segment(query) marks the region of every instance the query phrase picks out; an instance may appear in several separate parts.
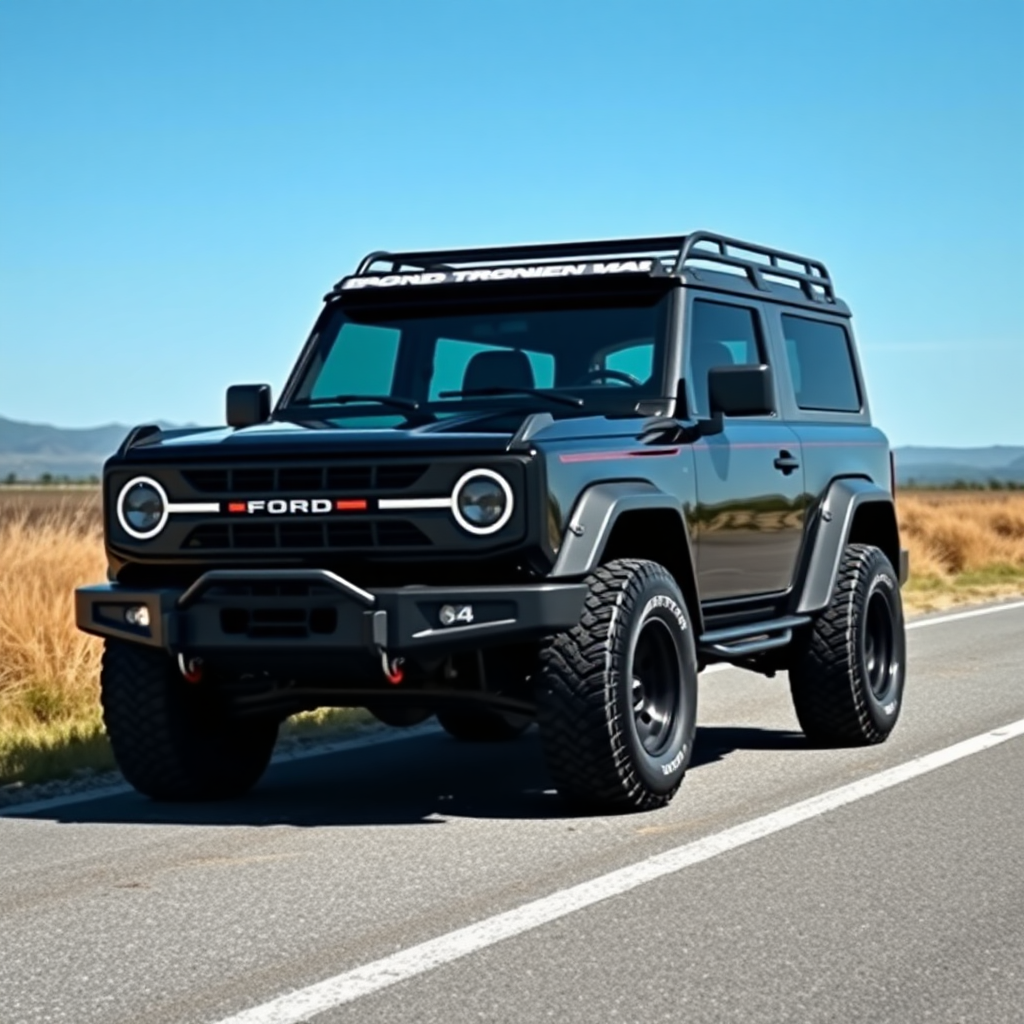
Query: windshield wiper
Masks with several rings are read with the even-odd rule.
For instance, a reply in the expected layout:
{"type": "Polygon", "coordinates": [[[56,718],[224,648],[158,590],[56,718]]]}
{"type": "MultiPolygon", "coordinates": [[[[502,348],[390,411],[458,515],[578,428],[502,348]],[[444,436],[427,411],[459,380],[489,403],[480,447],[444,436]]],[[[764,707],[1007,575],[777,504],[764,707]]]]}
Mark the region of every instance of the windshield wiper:
{"type": "Polygon", "coordinates": [[[409,411],[415,411],[419,409],[419,403],[414,400],[385,395],[340,394],[340,395],[312,398],[302,398],[293,400],[290,404],[303,406],[322,405],[341,405],[357,403],[375,403],[409,411]]]}
{"type": "Polygon", "coordinates": [[[573,407],[582,407],[584,403],[583,399],[577,397],[557,394],[537,388],[521,387],[490,386],[486,387],[440,392],[438,396],[442,398],[459,397],[517,395],[526,395],[573,407]]]}

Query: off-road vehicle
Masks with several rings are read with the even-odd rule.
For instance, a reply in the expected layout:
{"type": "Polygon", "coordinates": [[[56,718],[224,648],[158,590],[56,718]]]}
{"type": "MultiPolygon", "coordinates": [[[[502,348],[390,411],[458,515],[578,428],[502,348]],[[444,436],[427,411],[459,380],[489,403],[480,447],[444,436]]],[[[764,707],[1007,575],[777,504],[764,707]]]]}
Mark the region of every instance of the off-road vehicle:
{"type": "Polygon", "coordinates": [[[331,292],[276,406],[266,385],[234,385],[227,393],[227,428],[175,430],[136,427],[105,466],[103,483],[110,582],[77,591],[78,626],[106,638],[101,695],[107,731],[124,775],[139,790],[161,800],[228,797],[252,787],[268,763],[282,719],[319,706],[365,706],[385,723],[408,726],[434,714],[460,740],[512,738],[536,719],[552,780],[568,800],[598,809],[645,809],[667,804],[683,779],[694,744],[699,670],[724,661],[767,675],[787,670],[798,721],[813,744],[869,744],[885,740],[900,714],[906,665],[900,588],[908,567],[899,543],[888,440],[872,424],[847,308],[821,261],[700,231],[685,236],[428,252],[373,252],[331,292]]]}

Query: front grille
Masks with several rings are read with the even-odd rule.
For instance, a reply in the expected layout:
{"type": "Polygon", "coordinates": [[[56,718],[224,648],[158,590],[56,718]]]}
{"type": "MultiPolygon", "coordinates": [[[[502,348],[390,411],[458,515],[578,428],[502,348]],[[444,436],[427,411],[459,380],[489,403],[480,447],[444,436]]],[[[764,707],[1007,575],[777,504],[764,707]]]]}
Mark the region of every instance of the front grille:
{"type": "Polygon", "coordinates": [[[312,635],[329,635],[335,631],[337,624],[337,611],[333,608],[287,608],[225,608],[220,611],[221,631],[227,635],[243,635],[253,639],[305,639],[312,635]]]}
{"type": "Polygon", "coordinates": [[[401,491],[414,486],[430,468],[422,464],[366,464],[322,465],[305,465],[188,469],[182,470],[182,477],[196,493],[234,496],[250,493],[264,495],[293,493],[299,495],[320,492],[344,493],[350,492],[366,498],[382,491],[401,491]]]}
{"type": "Polygon", "coordinates": [[[203,550],[350,549],[423,547],[432,544],[428,536],[413,523],[400,520],[383,521],[313,522],[249,522],[199,525],[188,534],[182,547],[187,550],[203,550]]]}
{"type": "Polygon", "coordinates": [[[283,583],[272,582],[220,584],[210,588],[206,596],[221,605],[219,614],[221,630],[227,636],[244,636],[255,639],[301,639],[332,634],[336,630],[338,618],[336,607],[317,603],[324,600],[337,600],[336,590],[321,584],[290,581],[283,583]],[[267,602],[288,601],[279,605],[267,602]]]}

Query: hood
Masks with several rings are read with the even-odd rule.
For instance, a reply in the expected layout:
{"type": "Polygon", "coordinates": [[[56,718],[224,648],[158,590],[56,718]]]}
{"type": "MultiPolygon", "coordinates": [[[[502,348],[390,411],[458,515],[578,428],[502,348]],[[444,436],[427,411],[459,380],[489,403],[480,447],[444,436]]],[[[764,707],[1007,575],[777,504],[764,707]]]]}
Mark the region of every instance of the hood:
{"type": "MultiPolygon", "coordinates": [[[[241,429],[226,427],[192,428],[144,433],[138,428],[130,434],[117,457],[132,460],[232,460],[290,455],[315,456],[319,454],[360,456],[385,453],[403,458],[439,456],[466,453],[496,454],[508,451],[511,440],[523,422],[522,416],[500,419],[476,413],[414,427],[407,425],[347,428],[327,420],[289,421],[279,420],[241,429]]],[[[552,420],[542,428],[545,441],[557,443],[583,438],[636,436],[644,423],[644,418],[610,419],[599,415],[552,420]]]]}

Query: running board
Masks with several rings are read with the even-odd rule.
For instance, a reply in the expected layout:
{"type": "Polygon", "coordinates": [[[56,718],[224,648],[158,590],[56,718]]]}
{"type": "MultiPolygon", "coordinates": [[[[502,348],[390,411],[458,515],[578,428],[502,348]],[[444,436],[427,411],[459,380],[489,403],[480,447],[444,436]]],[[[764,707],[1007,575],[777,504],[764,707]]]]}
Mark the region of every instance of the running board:
{"type": "Polygon", "coordinates": [[[791,642],[793,630],[811,622],[810,616],[787,616],[780,618],[709,631],[699,638],[698,645],[701,653],[726,661],[743,659],[755,654],[785,646],[791,642]]]}

